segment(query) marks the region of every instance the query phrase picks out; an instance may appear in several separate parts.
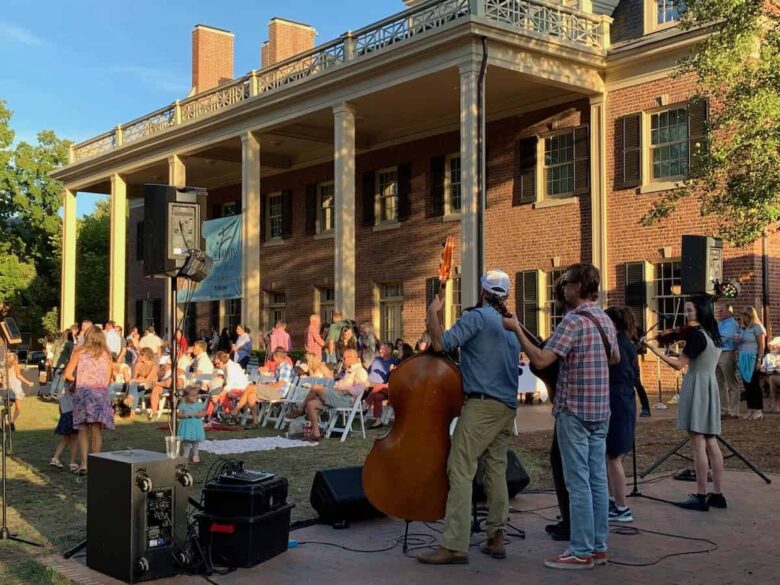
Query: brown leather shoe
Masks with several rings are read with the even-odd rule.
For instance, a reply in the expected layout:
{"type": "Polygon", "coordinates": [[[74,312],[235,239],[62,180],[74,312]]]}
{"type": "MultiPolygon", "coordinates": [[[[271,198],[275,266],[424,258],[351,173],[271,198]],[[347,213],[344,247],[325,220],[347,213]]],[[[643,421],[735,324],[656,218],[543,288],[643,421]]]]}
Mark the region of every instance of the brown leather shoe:
{"type": "Polygon", "coordinates": [[[505,533],[503,530],[497,530],[488,540],[480,545],[481,552],[490,556],[495,559],[502,559],[506,558],[506,549],[503,541],[505,533]]]}
{"type": "Polygon", "coordinates": [[[418,561],[424,564],[442,565],[449,564],[466,564],[469,562],[468,555],[465,553],[454,551],[448,549],[440,546],[434,552],[419,556],[418,561]]]}

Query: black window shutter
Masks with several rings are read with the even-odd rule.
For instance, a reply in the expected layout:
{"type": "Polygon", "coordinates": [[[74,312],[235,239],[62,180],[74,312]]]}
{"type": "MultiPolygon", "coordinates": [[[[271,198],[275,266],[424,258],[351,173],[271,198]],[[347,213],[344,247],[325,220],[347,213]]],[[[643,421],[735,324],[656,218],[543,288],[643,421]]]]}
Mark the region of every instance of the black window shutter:
{"type": "MultiPolygon", "coordinates": [[[[305,188],[306,221],[305,226],[305,231],[306,235],[314,235],[316,232],[316,225],[318,212],[317,203],[317,184],[308,184],[305,188]]],[[[321,226],[321,230],[325,228],[325,226],[321,226]]]]}
{"type": "Polygon", "coordinates": [[[537,198],[536,189],[536,167],[537,163],[536,156],[538,138],[534,136],[519,140],[516,144],[515,149],[515,167],[512,205],[515,206],[535,202],[537,198]]]}
{"type": "Polygon", "coordinates": [[[135,259],[138,261],[144,261],[144,222],[143,220],[136,223],[136,255],[135,259]]]}
{"type": "Polygon", "coordinates": [[[282,239],[289,239],[292,235],[293,212],[292,203],[292,191],[288,190],[282,191],[282,239]]]}
{"type": "Polygon", "coordinates": [[[623,140],[621,149],[623,170],[622,179],[622,187],[626,188],[639,186],[641,182],[641,119],[642,117],[641,112],[618,118],[618,138],[623,140]]]}
{"type": "Polygon", "coordinates": [[[404,221],[410,219],[412,206],[411,195],[411,175],[412,167],[411,163],[404,163],[398,166],[397,174],[398,212],[398,221],[404,221]]]}
{"type": "Polygon", "coordinates": [[[155,331],[161,338],[165,332],[163,328],[162,315],[162,299],[153,299],[153,310],[152,315],[155,331]]]}
{"type": "Polygon", "coordinates": [[[441,217],[444,213],[445,160],[445,156],[431,157],[430,164],[430,191],[428,201],[426,207],[426,218],[441,217]]]}
{"type": "Polygon", "coordinates": [[[581,126],[574,129],[574,194],[586,194],[589,190],[589,173],[590,169],[589,160],[589,137],[588,126],[581,126]]]}
{"type": "Polygon", "coordinates": [[[647,305],[647,294],[645,268],[645,262],[627,262],[625,265],[625,303],[633,312],[637,325],[638,331],[641,335],[646,330],[645,317],[645,309],[647,305]]]}
{"type": "Polygon", "coordinates": [[[135,302],[135,316],[134,323],[139,329],[140,334],[143,335],[143,331],[142,329],[144,324],[143,317],[143,309],[144,301],[141,299],[137,299],[135,302]]]}
{"type": "Polygon", "coordinates": [[[266,235],[267,217],[266,216],[268,207],[267,202],[267,195],[261,195],[260,202],[260,216],[259,220],[260,224],[260,238],[261,242],[265,242],[267,238],[266,239],[266,235]]]}
{"type": "Polygon", "coordinates": [[[694,177],[700,176],[702,171],[702,156],[706,151],[708,147],[707,140],[707,125],[709,101],[705,98],[698,98],[693,100],[689,103],[688,110],[689,144],[688,152],[689,160],[689,176],[694,177]]]}
{"type": "Polygon", "coordinates": [[[440,282],[438,277],[434,277],[426,279],[426,309],[430,305],[434,298],[439,292],[440,288],[440,282]]]}
{"type": "Polygon", "coordinates": [[[366,227],[372,227],[375,223],[375,173],[372,171],[363,173],[362,178],[362,225],[366,227]]]}
{"type": "Polygon", "coordinates": [[[538,321],[537,317],[538,309],[538,275],[536,270],[516,272],[516,313],[523,324],[532,334],[538,337],[538,321]]]}

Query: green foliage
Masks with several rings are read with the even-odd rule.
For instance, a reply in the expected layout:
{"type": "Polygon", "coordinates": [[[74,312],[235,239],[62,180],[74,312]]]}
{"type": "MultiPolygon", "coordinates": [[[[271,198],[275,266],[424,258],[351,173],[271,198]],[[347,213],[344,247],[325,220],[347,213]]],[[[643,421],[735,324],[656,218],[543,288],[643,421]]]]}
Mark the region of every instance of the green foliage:
{"type": "Polygon", "coordinates": [[[58,307],[55,307],[42,316],[41,323],[43,328],[43,332],[48,335],[56,335],[60,333],[59,312],[58,307]]]}
{"type": "Polygon", "coordinates": [[[36,274],[35,266],[30,262],[24,262],[12,251],[12,247],[8,243],[0,241],[0,299],[15,305],[25,305],[27,300],[25,293],[35,278],[36,274]]]}
{"type": "Polygon", "coordinates": [[[711,27],[715,32],[678,65],[678,75],[693,74],[698,82],[698,93],[711,99],[709,126],[710,140],[701,151],[701,169],[697,176],[687,181],[682,189],[669,193],[658,201],[643,219],[645,225],[669,216],[681,198],[694,197],[699,201],[702,215],[716,216],[723,237],[740,246],[750,244],[780,219],[780,9],[763,0],[686,0],[687,8],[681,25],[685,29],[701,26],[711,27]]]}
{"type": "Polygon", "coordinates": [[[79,221],[77,249],[77,294],[76,313],[79,319],[89,319],[97,323],[105,323],[108,317],[110,235],[110,207],[108,201],[103,200],[98,202],[92,214],[84,217],[79,221]]]}

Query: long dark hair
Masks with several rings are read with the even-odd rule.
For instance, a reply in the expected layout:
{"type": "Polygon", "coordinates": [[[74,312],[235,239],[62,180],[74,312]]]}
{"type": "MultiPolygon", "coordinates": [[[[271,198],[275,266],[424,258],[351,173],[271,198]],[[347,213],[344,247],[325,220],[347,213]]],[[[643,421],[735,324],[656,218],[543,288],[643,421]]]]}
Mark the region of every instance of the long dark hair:
{"type": "Polygon", "coordinates": [[[617,331],[620,332],[625,332],[629,339],[633,339],[636,334],[636,321],[632,309],[626,306],[619,305],[607,308],[605,312],[613,322],[617,331]]]}
{"type": "MultiPolygon", "coordinates": [[[[483,290],[484,299],[484,303],[495,309],[498,313],[504,317],[509,317],[511,314],[506,305],[506,297],[497,295],[483,290]]],[[[477,305],[463,309],[463,313],[477,308],[482,305],[477,305]]]]}
{"type": "Polygon", "coordinates": [[[716,346],[721,347],[723,346],[722,340],[719,331],[713,308],[712,297],[705,295],[691,297],[689,300],[694,306],[696,310],[697,320],[702,328],[712,339],[716,346]]]}

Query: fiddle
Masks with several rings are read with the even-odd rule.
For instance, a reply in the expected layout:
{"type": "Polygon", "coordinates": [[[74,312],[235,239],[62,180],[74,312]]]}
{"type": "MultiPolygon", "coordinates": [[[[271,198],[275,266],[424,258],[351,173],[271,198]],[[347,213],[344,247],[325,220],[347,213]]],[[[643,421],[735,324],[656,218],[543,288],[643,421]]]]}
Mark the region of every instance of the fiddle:
{"type": "Polygon", "coordinates": [[[655,339],[659,347],[666,348],[676,343],[685,339],[688,331],[691,327],[688,323],[686,325],[661,331],[656,334],[655,339]]]}

